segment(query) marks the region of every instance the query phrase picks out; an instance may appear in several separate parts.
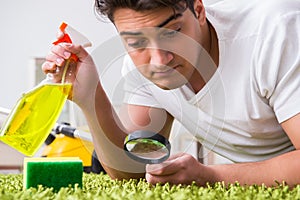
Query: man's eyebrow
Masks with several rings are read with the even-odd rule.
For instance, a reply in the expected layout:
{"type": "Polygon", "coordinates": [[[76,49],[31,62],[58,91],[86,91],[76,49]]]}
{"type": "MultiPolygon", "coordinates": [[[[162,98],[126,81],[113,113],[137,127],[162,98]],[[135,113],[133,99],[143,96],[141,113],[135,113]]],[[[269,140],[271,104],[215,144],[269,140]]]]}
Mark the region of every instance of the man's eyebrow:
{"type": "Polygon", "coordinates": [[[141,32],[136,32],[126,31],[122,31],[118,34],[123,35],[130,35],[134,36],[143,35],[143,33],[141,32]]]}
{"type": "MultiPolygon", "coordinates": [[[[164,21],[158,25],[156,27],[160,28],[164,26],[170,22],[170,21],[175,20],[179,17],[183,16],[182,15],[182,13],[178,13],[176,14],[175,14],[171,16],[164,21]]],[[[135,32],[127,31],[123,31],[118,34],[123,35],[129,35],[134,36],[143,35],[143,33],[141,32],[135,32]]]]}
{"type": "Polygon", "coordinates": [[[160,28],[164,26],[170,22],[170,21],[175,20],[179,17],[183,16],[182,15],[182,13],[177,13],[171,16],[160,24],[156,26],[156,27],[160,28]]]}

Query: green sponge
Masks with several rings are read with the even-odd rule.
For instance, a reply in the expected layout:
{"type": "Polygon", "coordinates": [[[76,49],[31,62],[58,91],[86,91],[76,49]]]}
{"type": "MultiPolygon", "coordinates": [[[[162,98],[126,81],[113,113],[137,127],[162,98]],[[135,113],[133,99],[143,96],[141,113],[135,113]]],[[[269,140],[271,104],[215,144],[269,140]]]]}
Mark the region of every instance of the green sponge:
{"type": "Polygon", "coordinates": [[[23,184],[23,188],[27,189],[31,187],[36,187],[39,185],[46,187],[52,187],[56,192],[62,187],[66,187],[73,186],[77,183],[79,187],[82,187],[83,166],[82,162],[83,161],[76,157],[53,157],[49,158],[24,158],[23,184]]]}

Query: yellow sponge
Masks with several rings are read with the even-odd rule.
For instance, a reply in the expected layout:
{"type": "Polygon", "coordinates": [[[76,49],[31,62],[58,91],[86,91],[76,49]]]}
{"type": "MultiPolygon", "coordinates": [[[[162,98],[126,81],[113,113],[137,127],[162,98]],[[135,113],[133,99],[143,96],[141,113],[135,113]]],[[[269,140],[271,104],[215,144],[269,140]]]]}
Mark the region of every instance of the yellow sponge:
{"type": "Polygon", "coordinates": [[[23,188],[27,189],[31,187],[36,187],[39,185],[46,187],[53,188],[56,192],[62,187],[66,187],[73,186],[77,183],[79,187],[82,187],[83,165],[82,161],[77,157],[52,157],[50,158],[24,158],[23,184],[23,188]]]}

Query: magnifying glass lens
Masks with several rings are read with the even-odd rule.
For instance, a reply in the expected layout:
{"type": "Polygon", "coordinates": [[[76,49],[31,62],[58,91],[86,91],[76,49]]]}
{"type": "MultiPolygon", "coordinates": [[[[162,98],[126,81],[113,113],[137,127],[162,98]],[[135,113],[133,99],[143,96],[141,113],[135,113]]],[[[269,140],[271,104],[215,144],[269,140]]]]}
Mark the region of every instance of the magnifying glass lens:
{"type": "Polygon", "coordinates": [[[124,148],[125,151],[129,157],[140,162],[151,164],[158,163],[162,162],[168,158],[170,154],[170,144],[168,140],[162,136],[158,134],[147,131],[137,131],[127,136],[125,141],[124,148]]]}
{"type": "Polygon", "coordinates": [[[169,152],[165,145],[157,141],[149,139],[136,139],[127,143],[127,147],[128,151],[137,156],[147,159],[161,159],[161,158],[166,156],[169,152]]]}

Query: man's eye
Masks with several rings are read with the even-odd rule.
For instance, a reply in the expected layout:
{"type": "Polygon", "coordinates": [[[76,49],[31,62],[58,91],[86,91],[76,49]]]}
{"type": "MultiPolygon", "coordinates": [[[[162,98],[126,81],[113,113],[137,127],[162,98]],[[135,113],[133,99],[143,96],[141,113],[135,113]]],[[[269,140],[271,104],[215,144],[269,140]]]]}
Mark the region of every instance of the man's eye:
{"type": "Polygon", "coordinates": [[[138,39],[140,40],[129,41],[128,40],[127,45],[132,48],[142,48],[146,46],[147,44],[147,40],[145,39],[138,39]]]}
{"type": "Polygon", "coordinates": [[[174,37],[180,32],[181,28],[180,28],[176,30],[168,31],[164,32],[162,35],[163,38],[173,38],[174,37]]]}

